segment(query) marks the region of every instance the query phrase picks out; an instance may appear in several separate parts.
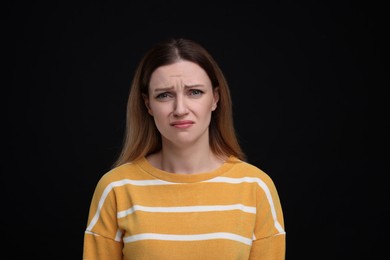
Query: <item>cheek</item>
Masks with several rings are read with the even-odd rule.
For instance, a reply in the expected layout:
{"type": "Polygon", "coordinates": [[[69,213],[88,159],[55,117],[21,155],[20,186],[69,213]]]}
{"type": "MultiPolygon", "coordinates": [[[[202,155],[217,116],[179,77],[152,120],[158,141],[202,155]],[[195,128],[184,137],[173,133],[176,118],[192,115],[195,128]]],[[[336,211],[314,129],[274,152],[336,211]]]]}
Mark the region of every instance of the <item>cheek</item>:
{"type": "Polygon", "coordinates": [[[197,104],[196,108],[194,108],[194,112],[196,110],[197,112],[195,113],[199,115],[198,116],[204,117],[208,117],[212,113],[213,109],[213,104],[211,103],[206,103],[208,104],[202,103],[204,104],[197,104]]]}
{"type": "Polygon", "coordinates": [[[203,108],[209,112],[211,112],[215,110],[217,104],[214,99],[211,99],[206,106],[203,106],[206,108],[203,108]]]}
{"type": "Polygon", "coordinates": [[[151,103],[150,106],[149,112],[153,117],[157,118],[161,118],[166,116],[169,112],[169,108],[168,106],[164,106],[160,105],[156,106],[155,104],[151,103]]]}

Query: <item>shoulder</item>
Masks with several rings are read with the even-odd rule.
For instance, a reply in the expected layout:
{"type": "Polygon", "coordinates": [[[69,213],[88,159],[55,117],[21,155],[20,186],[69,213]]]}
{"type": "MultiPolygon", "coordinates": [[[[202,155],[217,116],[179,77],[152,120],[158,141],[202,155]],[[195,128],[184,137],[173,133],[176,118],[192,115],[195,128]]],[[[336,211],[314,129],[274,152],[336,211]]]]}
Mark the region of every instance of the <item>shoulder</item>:
{"type": "Polygon", "coordinates": [[[236,158],[235,158],[231,161],[234,165],[228,173],[230,175],[233,177],[240,178],[245,178],[249,180],[251,180],[255,182],[263,182],[268,186],[274,186],[273,180],[272,179],[270,175],[257,166],[251,163],[240,160],[236,158]]]}
{"type": "Polygon", "coordinates": [[[133,161],[135,162],[131,162],[123,164],[114,168],[113,168],[101,176],[101,177],[98,183],[98,186],[102,187],[113,186],[121,185],[121,183],[131,180],[137,181],[138,180],[144,180],[150,178],[150,176],[143,171],[138,165],[138,161],[133,161]]]}
{"type": "Polygon", "coordinates": [[[231,178],[235,178],[239,179],[239,183],[245,183],[252,186],[256,188],[257,194],[260,198],[266,198],[271,205],[279,204],[279,197],[277,188],[273,180],[270,175],[269,175],[257,166],[253,164],[247,162],[241,161],[237,161],[229,174],[231,178]]]}

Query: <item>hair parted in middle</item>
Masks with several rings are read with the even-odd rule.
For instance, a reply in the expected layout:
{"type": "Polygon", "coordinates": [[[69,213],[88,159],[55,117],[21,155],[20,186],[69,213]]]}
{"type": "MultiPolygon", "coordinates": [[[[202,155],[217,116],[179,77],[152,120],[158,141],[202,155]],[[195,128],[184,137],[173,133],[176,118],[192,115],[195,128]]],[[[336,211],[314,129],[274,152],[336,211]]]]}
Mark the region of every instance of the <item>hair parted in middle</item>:
{"type": "Polygon", "coordinates": [[[212,152],[221,157],[227,156],[235,156],[240,159],[245,161],[246,157],[239,144],[236,134],[233,121],[232,102],[229,87],[226,78],[217,63],[208,51],[198,43],[190,39],[178,38],[171,38],[156,44],[150,49],[146,53],[140,61],[136,69],[131,85],[127,103],[126,120],[126,126],[123,146],[118,158],[113,166],[118,166],[125,163],[130,162],[139,158],[158,151],[162,148],[162,141],[161,136],[155,124],[153,117],[149,114],[144,101],[143,95],[149,96],[149,83],[153,72],[159,67],[172,64],[181,61],[189,61],[195,63],[205,70],[212,83],[213,90],[217,89],[219,96],[217,108],[213,111],[209,128],[209,141],[212,152]]]}

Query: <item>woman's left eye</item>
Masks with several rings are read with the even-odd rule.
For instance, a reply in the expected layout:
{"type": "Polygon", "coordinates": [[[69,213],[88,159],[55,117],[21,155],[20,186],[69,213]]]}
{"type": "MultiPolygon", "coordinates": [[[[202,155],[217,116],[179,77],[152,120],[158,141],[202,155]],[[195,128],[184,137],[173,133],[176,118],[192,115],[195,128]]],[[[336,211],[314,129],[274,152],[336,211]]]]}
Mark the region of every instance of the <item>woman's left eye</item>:
{"type": "Polygon", "coordinates": [[[196,89],[194,89],[190,91],[190,95],[200,95],[204,93],[203,91],[196,89]]]}

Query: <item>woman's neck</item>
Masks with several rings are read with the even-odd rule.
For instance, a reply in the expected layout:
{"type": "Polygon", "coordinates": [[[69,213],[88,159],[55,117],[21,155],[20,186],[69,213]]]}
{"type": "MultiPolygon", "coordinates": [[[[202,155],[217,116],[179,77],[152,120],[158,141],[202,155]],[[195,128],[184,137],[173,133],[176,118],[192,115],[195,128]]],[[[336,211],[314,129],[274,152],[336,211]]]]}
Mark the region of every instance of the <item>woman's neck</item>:
{"type": "Polygon", "coordinates": [[[163,149],[158,152],[147,157],[148,161],[155,167],[168,172],[175,173],[189,174],[209,172],[215,170],[223,164],[225,160],[216,156],[209,148],[207,151],[193,151],[190,149],[182,150],[184,149],[176,150],[167,149],[163,149]]]}

